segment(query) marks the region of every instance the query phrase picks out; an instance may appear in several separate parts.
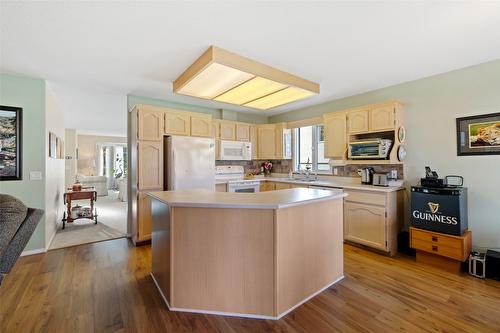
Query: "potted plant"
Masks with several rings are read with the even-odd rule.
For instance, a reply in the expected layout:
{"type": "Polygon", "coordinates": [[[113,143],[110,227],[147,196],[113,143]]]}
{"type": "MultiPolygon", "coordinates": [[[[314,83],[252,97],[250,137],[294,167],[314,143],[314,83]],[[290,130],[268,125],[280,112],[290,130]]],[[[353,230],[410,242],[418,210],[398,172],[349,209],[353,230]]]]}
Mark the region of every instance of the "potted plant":
{"type": "Polygon", "coordinates": [[[261,164],[261,169],[264,173],[266,176],[270,175],[273,165],[270,161],[266,161],[261,164]]]}

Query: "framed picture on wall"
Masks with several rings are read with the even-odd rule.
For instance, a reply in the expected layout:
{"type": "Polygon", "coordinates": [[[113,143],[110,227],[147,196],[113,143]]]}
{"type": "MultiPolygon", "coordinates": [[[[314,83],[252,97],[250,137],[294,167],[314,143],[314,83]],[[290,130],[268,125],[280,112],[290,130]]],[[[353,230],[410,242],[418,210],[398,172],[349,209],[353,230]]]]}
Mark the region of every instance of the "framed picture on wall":
{"type": "Polygon", "coordinates": [[[22,108],[9,106],[0,106],[0,181],[9,180],[22,180],[22,108]]]}
{"type": "Polygon", "coordinates": [[[457,155],[461,156],[468,155],[485,155],[500,154],[500,113],[489,114],[458,118],[456,119],[457,127],[457,155]]]}

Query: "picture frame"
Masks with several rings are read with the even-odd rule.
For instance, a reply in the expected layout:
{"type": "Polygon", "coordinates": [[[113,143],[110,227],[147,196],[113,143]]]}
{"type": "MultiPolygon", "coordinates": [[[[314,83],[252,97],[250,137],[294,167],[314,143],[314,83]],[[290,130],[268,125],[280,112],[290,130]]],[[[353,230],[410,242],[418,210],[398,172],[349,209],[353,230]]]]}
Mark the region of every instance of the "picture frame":
{"type": "Polygon", "coordinates": [[[500,111],[499,113],[495,113],[457,118],[456,120],[457,140],[457,156],[478,155],[500,155],[500,111]]]}
{"type": "Polygon", "coordinates": [[[8,106],[0,105],[0,181],[22,180],[22,113],[23,109],[19,107],[8,106]]]}
{"type": "Polygon", "coordinates": [[[57,158],[57,138],[55,134],[51,132],[49,132],[49,139],[48,144],[49,152],[48,156],[51,158],[57,158]]]}

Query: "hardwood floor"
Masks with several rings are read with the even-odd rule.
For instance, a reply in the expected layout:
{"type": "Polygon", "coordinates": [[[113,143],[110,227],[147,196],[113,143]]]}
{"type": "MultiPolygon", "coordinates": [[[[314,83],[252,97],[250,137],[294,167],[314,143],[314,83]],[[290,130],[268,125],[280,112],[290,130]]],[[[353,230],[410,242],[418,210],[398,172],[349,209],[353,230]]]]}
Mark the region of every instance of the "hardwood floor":
{"type": "Polygon", "coordinates": [[[149,276],[150,262],[150,246],[134,247],[125,239],[109,241],[50,251],[45,254],[22,257],[0,287],[0,332],[245,332],[483,332],[500,332],[500,281],[482,280],[467,276],[458,276],[416,264],[412,258],[402,257],[393,259],[345,245],[345,279],[300,307],[279,321],[269,321],[173,312],[168,311],[149,276]]]}

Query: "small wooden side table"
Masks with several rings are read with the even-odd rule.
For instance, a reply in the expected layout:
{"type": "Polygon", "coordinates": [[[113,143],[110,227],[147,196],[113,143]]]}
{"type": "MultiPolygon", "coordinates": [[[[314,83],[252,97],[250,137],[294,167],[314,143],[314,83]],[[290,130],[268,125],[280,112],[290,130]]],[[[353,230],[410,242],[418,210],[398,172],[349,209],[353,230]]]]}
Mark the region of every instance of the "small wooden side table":
{"type": "Polygon", "coordinates": [[[471,231],[466,230],[462,236],[457,236],[430,231],[412,227],[410,229],[410,246],[416,250],[416,261],[423,263],[449,271],[458,274],[461,270],[462,262],[468,259],[472,246],[472,240],[471,231]]]}
{"type": "Polygon", "coordinates": [[[67,207],[67,209],[64,213],[62,221],[63,225],[62,229],[65,229],[65,223],[71,223],[75,220],[83,218],[89,219],[93,219],[97,225],[97,211],[94,206],[94,202],[97,201],[97,191],[92,187],[89,188],[84,188],[80,191],[75,191],[68,189],[64,194],[63,199],[64,203],[67,207]],[[90,213],[82,213],[75,217],[71,217],[72,202],[77,200],[90,200],[90,213]]]}

